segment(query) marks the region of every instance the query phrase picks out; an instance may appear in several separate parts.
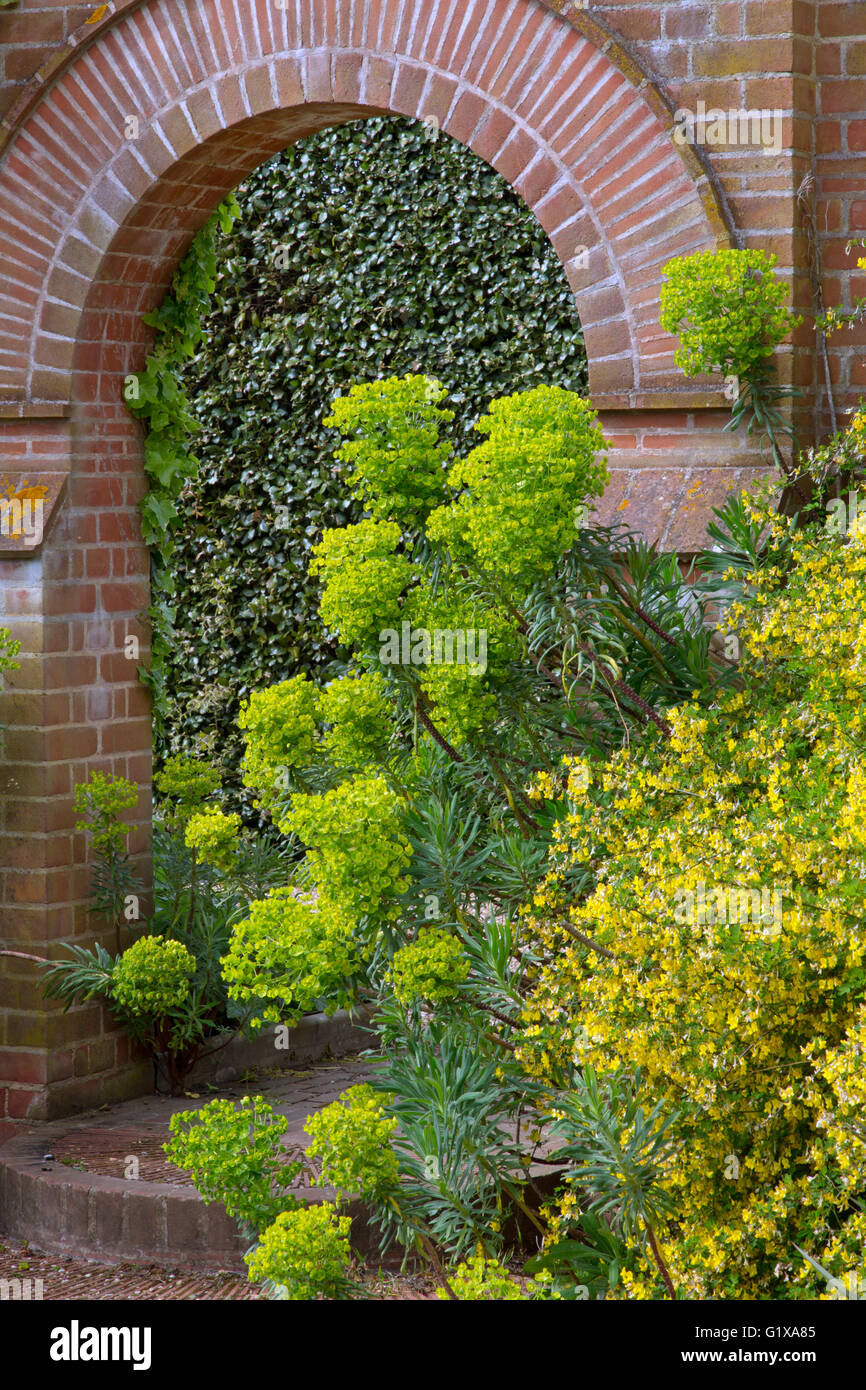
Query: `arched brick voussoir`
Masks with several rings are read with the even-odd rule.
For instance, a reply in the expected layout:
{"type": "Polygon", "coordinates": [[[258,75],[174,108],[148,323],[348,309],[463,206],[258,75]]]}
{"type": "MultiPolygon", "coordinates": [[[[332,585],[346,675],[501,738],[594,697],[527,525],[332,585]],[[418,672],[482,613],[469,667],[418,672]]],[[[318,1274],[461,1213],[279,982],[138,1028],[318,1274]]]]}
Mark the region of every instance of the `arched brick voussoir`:
{"type": "Polygon", "coordinates": [[[126,302],[129,282],[119,266],[137,259],[134,301],[125,333],[135,346],[144,335],[136,331],[136,318],[158,304],[190,240],[219,201],[258,163],[299,137],[339,120],[365,114],[364,109],[306,106],[242,122],[201,141],[184,110],[162,113],[136,142],[127,142],[94,182],[59,248],[48,274],[30,342],[29,391],[34,398],[71,398],[71,382],[65,377],[73,363],[76,341],[88,343],[104,332],[105,311],[126,302]],[[87,304],[97,311],[83,326],[81,316],[87,304]]]}
{"type": "Polygon", "coordinates": [[[638,386],[641,349],[632,308],[628,300],[620,272],[610,252],[610,247],[595,217],[590,213],[578,187],[571,183],[562,183],[536,212],[564,268],[575,299],[583,331],[589,366],[590,395],[636,390],[638,386]]]}
{"type": "Polygon", "coordinates": [[[377,96],[398,113],[435,121],[446,133],[468,145],[503,175],[538,217],[564,267],[576,299],[590,362],[590,391],[629,391],[637,386],[635,360],[640,349],[630,313],[600,223],[584,190],[568,175],[543,142],[511,112],[488,102],[483,92],[464,86],[445,72],[425,70],[421,64],[383,61],[376,73],[377,96]]]}
{"type": "MultiPolygon", "coordinates": [[[[366,108],[319,103],[254,117],[193,146],[140,196],[128,193],[125,216],[100,259],[98,269],[82,300],[74,340],[74,399],[81,406],[92,400],[115,400],[125,373],[140,370],[151,340],[151,330],[143,325],[143,315],[158,306],[191,239],[223,197],[266,157],[284,148],[294,140],[340,121],[370,114],[366,108]],[[93,374],[110,372],[114,385],[97,389],[93,374]]],[[[54,370],[58,352],[51,339],[41,334],[33,353],[40,373],[45,357],[54,370]]],[[[103,178],[114,188],[121,169],[131,173],[140,166],[122,162],[130,156],[125,151],[103,178]]]]}
{"type": "Polygon", "coordinates": [[[574,290],[590,357],[591,391],[663,389],[674,346],[648,327],[657,316],[658,266],[665,255],[718,244],[703,189],[671,143],[658,93],[599,42],[535,0],[484,0],[472,15],[450,0],[304,0],[280,10],[269,0],[138,0],[74,52],[23,114],[0,165],[0,208],[9,200],[17,213],[9,228],[10,340],[0,390],[12,396],[72,399],[70,369],[84,305],[109,307],[118,264],[145,267],[140,299],[154,302],[170,280],[171,265],[220,198],[270,153],[324,126],[365,115],[392,113],[427,119],[469,146],[507,178],[548,233],[574,290]]]}

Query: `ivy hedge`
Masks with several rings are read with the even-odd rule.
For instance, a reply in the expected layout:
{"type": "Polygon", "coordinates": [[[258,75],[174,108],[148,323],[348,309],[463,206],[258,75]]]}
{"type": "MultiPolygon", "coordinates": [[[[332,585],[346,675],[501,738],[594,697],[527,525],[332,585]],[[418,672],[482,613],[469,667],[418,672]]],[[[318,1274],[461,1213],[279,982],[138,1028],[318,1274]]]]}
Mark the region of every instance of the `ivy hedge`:
{"type": "MultiPolygon", "coordinates": [[[[458,450],[478,443],[473,424],[494,397],[546,383],[582,391],[587,379],[582,330],[564,272],[539,222],[500,176],[464,146],[416,121],[383,118],[356,122],[311,136],[265,163],[235,192],[240,212],[223,216],[223,237],[213,220],[176,279],[174,297],[195,304],[193,336],[170,362],[198,428],[193,437],[197,471],[187,478],[184,458],[174,493],[178,516],[163,537],[150,537],[169,579],[169,598],[155,611],[161,670],[156,763],[181,750],[205,757],[222,771],[230,802],[249,813],[238,773],[241,748],[236,723],[239,701],[251,691],[304,671],[321,678],[345,656],[318,620],[319,583],[308,575],[309,552],[324,530],[357,519],[332,452],[339,436],[322,424],[334,397],[355,382],[419,372],[437,377],[445,388],[458,450]],[[209,306],[200,314],[200,285],[213,283],[209,306]]],[[[153,407],[135,400],[130,407],[149,418],[150,443],[160,465],[153,407]]],[[[153,321],[164,330],[175,308],[170,297],[153,321]]],[[[156,494],[159,475],[149,467],[156,494]]]]}

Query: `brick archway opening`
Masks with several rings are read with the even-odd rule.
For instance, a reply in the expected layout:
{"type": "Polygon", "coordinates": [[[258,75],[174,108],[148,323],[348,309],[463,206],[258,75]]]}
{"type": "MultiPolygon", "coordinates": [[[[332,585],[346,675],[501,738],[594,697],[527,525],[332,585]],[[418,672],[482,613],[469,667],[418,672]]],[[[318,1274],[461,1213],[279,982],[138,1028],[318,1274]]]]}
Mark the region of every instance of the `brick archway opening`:
{"type": "MultiPolygon", "coordinates": [[[[611,441],[613,480],[605,502],[680,550],[689,525],[688,489],[695,464],[703,465],[720,493],[755,466],[746,445],[721,434],[727,414],[719,391],[691,391],[672,363],[675,344],[657,327],[662,266],[671,256],[717,246],[724,234],[708,209],[706,192],[671,142],[658,107],[605,52],[536,0],[491,0],[476,26],[450,0],[336,5],[315,2],[301,16],[257,0],[242,32],[231,0],[141,0],[77,51],[22,119],[0,165],[0,213],[8,224],[6,313],[10,345],[0,360],[5,440],[29,469],[55,481],[56,504],[39,555],[4,564],[2,586],[7,620],[23,634],[27,660],[15,676],[3,773],[4,945],[47,954],[58,940],[91,940],[84,836],[74,830],[73,786],[96,767],[127,777],[143,788],[132,849],[144,853],[150,817],[151,724],[148,698],[124,649],[127,636],[139,635],[145,663],[149,557],[139,535],[138,504],[145,488],[142,428],[130,417],[121,394],[126,376],[140,369],[151,340],[142,316],[158,304],[195,232],[226,193],[267,157],[324,127],[367,116],[400,115],[430,121],[474,150],[510,182],[547,232],[575,293],[590,362],[590,390],[611,441]]],[[[38,969],[22,962],[3,974],[0,1115],[44,1117],[134,1092],[143,1084],[121,1038],[96,1004],[61,1014],[41,1001],[38,969]]]]}

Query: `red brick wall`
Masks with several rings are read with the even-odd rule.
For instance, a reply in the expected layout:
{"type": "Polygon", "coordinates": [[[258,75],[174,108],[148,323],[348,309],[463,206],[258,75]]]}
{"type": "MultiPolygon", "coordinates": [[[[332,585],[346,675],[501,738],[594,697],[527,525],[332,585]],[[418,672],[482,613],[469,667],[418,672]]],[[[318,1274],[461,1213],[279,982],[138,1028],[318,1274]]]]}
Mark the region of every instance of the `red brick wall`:
{"type": "MultiPolygon", "coordinates": [[[[745,244],[772,248],[792,275],[794,299],[800,312],[811,315],[815,299],[809,272],[804,220],[795,195],[808,174],[814,179],[814,200],[825,304],[849,307],[866,293],[866,277],[856,268],[857,252],[845,253],[845,242],[866,232],[866,5],[862,0],[635,0],[601,0],[589,8],[621,36],[678,105],[693,108],[700,99],[709,107],[781,107],[785,113],[785,160],[773,162],[759,152],[713,151],[710,156],[745,244]]],[[[830,375],[839,426],[866,388],[866,324],[832,338],[828,348],[830,375]]],[[[807,434],[823,439],[830,429],[824,366],[816,355],[814,333],[806,326],[797,334],[796,380],[818,407],[805,409],[807,434]]]]}
{"type": "MultiPolygon", "coordinates": [[[[866,238],[866,4],[859,0],[823,0],[817,7],[817,31],[815,44],[816,100],[815,135],[820,244],[825,273],[824,286],[828,305],[842,303],[847,309],[866,294],[866,275],[856,267],[856,260],[866,254],[864,250],[845,252],[846,241],[856,237],[866,238]]],[[[837,401],[843,412],[866,393],[866,324],[832,338],[829,350],[831,377],[837,401]]],[[[821,423],[828,425],[826,408],[821,423]]]]}
{"type": "MultiPolygon", "coordinates": [[[[863,184],[866,135],[866,6],[862,0],[630,0],[601,0],[582,12],[611,26],[677,105],[694,105],[700,98],[710,105],[781,106],[786,110],[796,158],[781,177],[770,171],[761,155],[713,154],[713,162],[746,240],[773,247],[787,263],[793,264],[793,184],[812,167],[815,174],[827,302],[849,304],[864,291],[864,278],[843,248],[848,237],[866,233],[863,184]]],[[[0,119],[18,102],[41,63],[49,70],[65,51],[65,42],[72,33],[96,33],[133,0],[116,0],[110,5],[66,5],[57,0],[20,0],[16,8],[0,11],[0,119]]],[[[862,329],[831,345],[832,377],[841,410],[851,405],[866,382],[862,356],[850,350],[863,345],[862,329]]],[[[805,283],[800,294],[804,309],[812,296],[805,283]]],[[[564,9],[580,20],[580,8],[564,9]]],[[[811,348],[811,334],[805,333],[803,343],[811,348]]]]}
{"type": "MultiPolygon", "coordinates": [[[[0,624],[12,625],[26,653],[21,671],[8,676],[0,717],[8,726],[0,781],[0,941],[7,949],[50,955],[61,941],[91,939],[84,837],[73,828],[72,787],[96,767],[126,775],[142,788],[134,848],[144,850],[149,815],[150,735],[147,700],[122,649],[127,634],[144,634],[148,560],[137,526],[137,504],[142,491],[141,434],[120,399],[124,375],[140,367],[149,340],[140,315],[158,302],[187,243],[219,197],[272,151],[325,124],[380,110],[433,118],[511,179],[548,232],[574,287],[591,359],[590,387],[613,447],[614,476],[605,505],[675,548],[694,548],[712,504],[760,464],[748,441],[726,434],[718,384],[684,381],[657,322],[661,267],[672,254],[735,242],[774,249],[801,311],[812,307],[808,246],[796,190],[811,175],[828,304],[866,292],[844,240],[865,228],[866,4],[843,0],[605,0],[589,7],[519,0],[299,0],[300,23],[269,0],[118,0],[105,7],[22,0],[0,22],[0,469],[63,474],[66,488],[39,556],[0,560],[0,624]],[[678,151],[669,138],[676,108],[780,108],[782,147],[772,156],[752,147],[678,151]],[[140,119],[139,139],[125,142],[121,129],[130,113],[140,119]]],[[[54,1113],[139,1088],[146,1079],[97,1005],[62,1014],[43,1005],[34,962],[0,956],[0,1118],[54,1113]]],[[[813,332],[804,326],[779,368],[820,400],[817,413],[804,406],[802,431],[825,428],[829,411],[813,332]]],[[[830,370],[838,410],[850,407],[865,382],[861,333],[830,343],[830,370]]]]}
{"type": "Polygon", "coordinates": [[[96,6],[88,4],[69,5],[56,0],[21,0],[15,8],[0,10],[0,116],[5,115],[20,94],[21,90],[43,62],[54,57],[65,40],[95,12],[96,6]]]}

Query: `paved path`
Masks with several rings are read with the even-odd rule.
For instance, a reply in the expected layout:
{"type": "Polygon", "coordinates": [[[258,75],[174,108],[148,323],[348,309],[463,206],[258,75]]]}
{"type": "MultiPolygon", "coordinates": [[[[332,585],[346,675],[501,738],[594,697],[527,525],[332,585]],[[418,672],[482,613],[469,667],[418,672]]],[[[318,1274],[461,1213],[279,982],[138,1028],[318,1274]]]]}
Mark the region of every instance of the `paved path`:
{"type": "MultiPolygon", "coordinates": [[[[153,1096],[137,1099],[94,1112],[40,1126],[22,1126],[22,1131],[44,1134],[54,1162],[83,1171],[124,1179],[134,1173],[140,1181],[169,1183],[175,1186],[192,1186],[190,1178],[166,1159],[161,1146],[169,1139],[169,1119],[176,1113],[198,1110],[216,1096],[238,1100],[248,1094],[260,1095],[290,1123],[282,1144],[291,1157],[301,1157],[310,1140],[303,1127],[309,1115],[333,1101],[349,1087],[368,1078],[370,1067],[360,1059],[350,1057],[331,1063],[322,1062],[301,1070],[271,1069],[244,1082],[240,1081],[178,1098],[153,1096]]],[[[307,1185],[302,1174],[300,1185],[307,1185]]]]}
{"type": "MultiPolygon", "coordinates": [[[[255,1300],[261,1297],[258,1287],[234,1273],[188,1273],[130,1264],[111,1266],[76,1259],[71,1256],[44,1255],[31,1251],[22,1241],[0,1235],[0,1301],[2,1301],[2,1280],[42,1280],[41,1291],[38,1284],[30,1284],[30,1298],[40,1293],[44,1301],[73,1300],[103,1301],[108,1300],[255,1300]]],[[[10,1287],[10,1296],[27,1293],[26,1283],[23,1288],[10,1287]]]]}
{"type": "MultiPolygon", "coordinates": [[[[142,1301],[263,1300],[259,1287],[232,1273],[196,1273],[130,1264],[108,1266],[75,1258],[36,1254],[21,1242],[0,1234],[0,1297],[3,1301],[3,1280],[41,1280],[42,1301],[84,1300],[89,1301],[142,1301]]],[[[369,1266],[355,1270],[370,1298],[379,1301],[436,1301],[435,1285],[421,1274],[400,1274],[395,1268],[377,1269],[369,1266]]],[[[31,1296],[40,1286],[30,1283],[31,1296]]]]}

